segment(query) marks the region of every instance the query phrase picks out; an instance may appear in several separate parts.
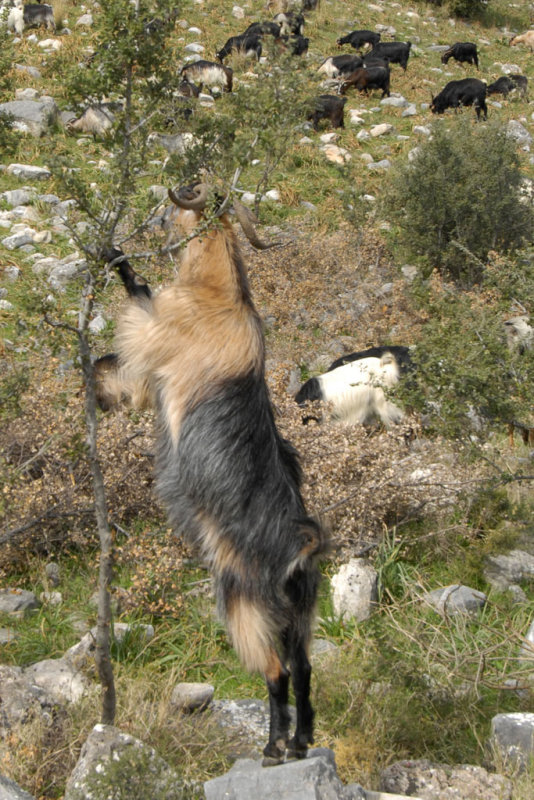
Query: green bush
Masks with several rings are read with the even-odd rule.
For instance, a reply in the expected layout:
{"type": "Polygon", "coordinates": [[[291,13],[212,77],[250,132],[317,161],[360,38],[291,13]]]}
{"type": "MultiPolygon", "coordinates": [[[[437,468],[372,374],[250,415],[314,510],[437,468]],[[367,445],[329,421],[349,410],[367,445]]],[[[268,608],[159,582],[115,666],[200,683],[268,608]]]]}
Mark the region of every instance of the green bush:
{"type": "Polygon", "coordinates": [[[479,15],[487,8],[487,0],[449,0],[448,7],[450,13],[455,16],[460,17],[471,18],[479,15]]]}
{"type": "Polygon", "coordinates": [[[480,281],[484,272],[484,265],[490,250],[502,253],[511,252],[532,237],[533,215],[531,206],[519,201],[519,190],[522,178],[515,142],[508,136],[504,125],[496,121],[474,125],[470,110],[464,110],[462,119],[450,117],[438,120],[432,125],[432,136],[420,146],[413,161],[399,166],[392,174],[391,182],[384,195],[383,210],[388,217],[398,223],[402,241],[411,257],[423,257],[423,273],[427,276],[436,268],[446,277],[468,287],[480,281]]]}
{"type": "Polygon", "coordinates": [[[436,432],[468,442],[481,442],[493,430],[505,434],[507,421],[518,420],[528,424],[531,417],[531,388],[534,377],[534,353],[531,349],[523,353],[508,348],[503,321],[514,313],[513,298],[519,298],[528,310],[534,300],[534,258],[526,252],[514,261],[491,253],[482,285],[467,292],[436,273],[429,279],[413,286],[413,303],[425,322],[413,355],[416,366],[415,374],[400,390],[407,406],[415,408],[428,416],[427,425],[436,432]]]}

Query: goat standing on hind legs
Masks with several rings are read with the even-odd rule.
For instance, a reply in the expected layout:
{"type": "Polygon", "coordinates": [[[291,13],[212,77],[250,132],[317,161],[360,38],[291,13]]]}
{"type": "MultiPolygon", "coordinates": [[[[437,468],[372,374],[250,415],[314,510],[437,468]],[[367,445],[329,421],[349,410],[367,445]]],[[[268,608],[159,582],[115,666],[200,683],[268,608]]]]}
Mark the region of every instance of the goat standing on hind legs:
{"type": "Polygon", "coordinates": [[[313,740],[313,712],[309,697],[311,670],[308,653],[320,574],[317,561],[328,548],[327,536],[316,521],[306,514],[300,490],[301,473],[296,450],[277,432],[264,374],[264,343],[261,321],[252,300],[245,268],[231,223],[225,213],[209,231],[195,237],[209,196],[206,185],[200,184],[169,194],[176,206],[171,223],[176,234],[189,237],[175,282],[155,296],[117,249],[106,255],[117,267],[131,300],[118,324],[116,357],[105,357],[96,364],[101,405],[108,408],[126,395],[152,401],[158,419],[157,485],[173,527],[199,552],[213,573],[218,610],[244,667],[264,674],[269,694],[270,729],[264,765],[280,763],[286,756],[303,758],[313,740]],[[294,735],[289,741],[288,692],[291,673],[298,718],[294,735]]]}

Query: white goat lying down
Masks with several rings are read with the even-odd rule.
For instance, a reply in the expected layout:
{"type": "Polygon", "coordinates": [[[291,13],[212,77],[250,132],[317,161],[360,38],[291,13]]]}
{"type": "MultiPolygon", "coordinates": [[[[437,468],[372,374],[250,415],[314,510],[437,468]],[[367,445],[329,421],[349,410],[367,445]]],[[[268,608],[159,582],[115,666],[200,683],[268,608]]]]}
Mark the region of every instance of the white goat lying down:
{"type": "Polygon", "coordinates": [[[381,346],[344,356],[331,364],[328,371],[321,375],[310,379],[304,383],[294,399],[301,406],[307,401],[319,400],[332,403],[332,419],[349,424],[367,424],[378,418],[387,428],[400,422],[404,416],[404,412],[386,397],[385,389],[389,389],[398,383],[401,373],[406,372],[412,365],[408,348],[403,346],[381,346]]]}

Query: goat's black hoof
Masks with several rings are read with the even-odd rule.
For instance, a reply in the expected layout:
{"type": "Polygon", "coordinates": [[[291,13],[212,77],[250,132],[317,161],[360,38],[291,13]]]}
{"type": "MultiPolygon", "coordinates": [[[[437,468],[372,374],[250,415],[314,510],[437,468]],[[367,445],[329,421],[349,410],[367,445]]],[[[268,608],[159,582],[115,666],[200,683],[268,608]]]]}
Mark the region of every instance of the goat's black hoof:
{"type": "Polygon", "coordinates": [[[286,755],[287,759],[303,759],[307,757],[308,749],[308,743],[299,742],[294,738],[289,741],[287,748],[287,751],[286,755]]]}
{"type": "Polygon", "coordinates": [[[262,763],[262,767],[270,767],[279,765],[284,762],[284,756],[278,757],[270,757],[264,756],[262,763]]]}
{"type": "Polygon", "coordinates": [[[279,740],[276,742],[268,743],[263,751],[264,757],[262,764],[263,767],[275,766],[283,763],[285,755],[285,742],[279,740]]]}

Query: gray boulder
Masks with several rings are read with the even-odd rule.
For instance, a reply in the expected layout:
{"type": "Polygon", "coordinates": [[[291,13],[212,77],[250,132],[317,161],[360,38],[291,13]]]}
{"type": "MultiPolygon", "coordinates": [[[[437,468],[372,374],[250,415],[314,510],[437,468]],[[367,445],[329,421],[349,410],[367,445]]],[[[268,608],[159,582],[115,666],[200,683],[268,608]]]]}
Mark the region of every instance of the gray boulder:
{"type": "Polygon", "coordinates": [[[532,143],[532,137],[528,130],[517,120],[509,120],[507,128],[507,135],[515,140],[519,146],[524,149],[528,149],[532,143]]]}
{"type": "Polygon", "coordinates": [[[176,685],[172,692],[170,703],[172,708],[188,712],[205,709],[213,699],[214,692],[214,688],[211,684],[187,682],[181,682],[176,685]]]}
{"type": "Polygon", "coordinates": [[[261,762],[250,759],[242,759],[236,762],[227,774],[206,782],[204,786],[206,800],[271,800],[275,798],[279,800],[365,800],[366,794],[359,785],[344,786],[338,778],[333,751],[323,748],[310,751],[306,759],[293,761],[266,769],[261,766],[261,762]]]}
{"type": "Polygon", "coordinates": [[[534,555],[521,550],[513,550],[506,554],[486,556],[485,561],[484,578],[492,587],[500,591],[506,590],[511,586],[519,583],[534,576],[534,555]]]}
{"type": "Polygon", "coordinates": [[[24,790],[13,781],[6,777],[0,775],[0,800],[34,800],[33,796],[24,790]]]}
{"type": "Polygon", "coordinates": [[[486,604],[486,594],[465,586],[454,584],[433,591],[425,594],[423,598],[426,603],[431,606],[442,616],[461,614],[472,614],[478,612],[486,604]]]}
{"type": "Polygon", "coordinates": [[[416,796],[422,800],[509,800],[511,796],[511,782],[503,776],[490,773],[482,767],[467,765],[451,765],[433,763],[425,759],[395,762],[381,772],[380,788],[387,793],[402,793],[416,796]]]}
{"type": "Polygon", "coordinates": [[[501,758],[520,770],[524,769],[534,756],[534,713],[515,712],[496,715],[492,720],[491,725],[490,746],[494,752],[499,753],[501,758]]]}
{"type": "Polygon", "coordinates": [[[82,747],[78,761],[66,784],[64,800],[92,800],[96,797],[107,797],[111,786],[116,785],[118,780],[123,785],[135,787],[135,797],[164,797],[168,800],[180,800],[183,796],[183,786],[174,772],[164,760],[152,749],[139,740],[108,725],[96,724],[82,747]]]}
{"type": "Polygon", "coordinates": [[[0,199],[4,200],[9,207],[14,207],[31,204],[36,199],[37,195],[35,191],[32,187],[21,187],[23,188],[2,192],[0,195],[0,199]]]}
{"type": "Polygon", "coordinates": [[[46,659],[36,663],[24,669],[22,674],[34,684],[45,690],[59,704],[75,702],[80,699],[88,690],[89,684],[85,677],[75,668],[71,662],[63,658],[57,659],[46,659]]]}
{"type": "Polygon", "coordinates": [[[6,614],[17,616],[21,616],[30,611],[37,609],[40,605],[36,596],[33,592],[25,590],[13,588],[14,589],[0,589],[0,612],[6,614]]]}
{"type": "Polygon", "coordinates": [[[362,621],[370,617],[376,605],[377,599],[377,574],[373,567],[363,559],[352,558],[348,563],[343,565],[332,578],[332,595],[335,614],[341,617],[351,618],[362,621]]]}
{"type": "Polygon", "coordinates": [[[47,133],[58,117],[59,110],[55,102],[50,98],[41,98],[38,100],[15,100],[0,104],[0,114],[9,115],[13,118],[13,125],[14,129],[31,135],[38,138],[47,133]]]}
{"type": "Polygon", "coordinates": [[[14,726],[27,723],[38,718],[48,725],[52,723],[55,705],[55,701],[49,692],[33,683],[24,675],[21,668],[0,665],[0,685],[2,689],[2,702],[0,708],[0,738],[6,736],[14,726]]]}
{"type": "Polygon", "coordinates": [[[45,180],[51,177],[51,172],[46,167],[42,167],[31,165],[14,163],[7,166],[6,173],[25,180],[45,180]]]}

